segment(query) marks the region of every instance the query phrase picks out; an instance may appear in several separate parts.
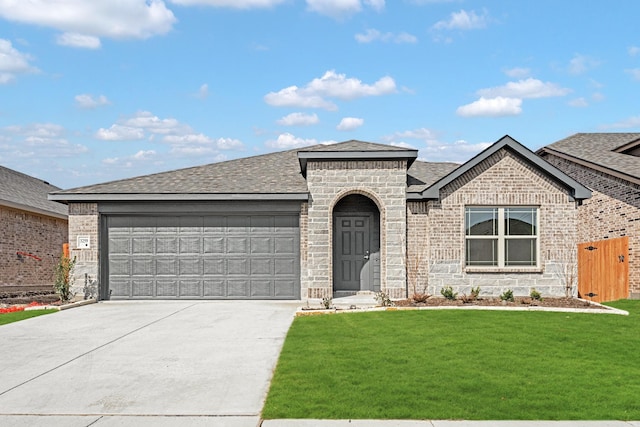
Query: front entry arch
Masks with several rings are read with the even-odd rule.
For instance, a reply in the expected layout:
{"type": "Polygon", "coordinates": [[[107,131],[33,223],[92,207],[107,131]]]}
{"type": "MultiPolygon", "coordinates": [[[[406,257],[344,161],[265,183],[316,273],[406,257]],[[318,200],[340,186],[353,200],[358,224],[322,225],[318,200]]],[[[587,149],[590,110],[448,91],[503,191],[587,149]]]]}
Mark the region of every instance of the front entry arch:
{"type": "Polygon", "coordinates": [[[345,295],[354,294],[361,291],[371,291],[376,292],[380,290],[380,212],[375,203],[367,197],[359,194],[352,194],[346,196],[337,203],[333,211],[333,277],[334,293],[338,295],[345,295]]]}

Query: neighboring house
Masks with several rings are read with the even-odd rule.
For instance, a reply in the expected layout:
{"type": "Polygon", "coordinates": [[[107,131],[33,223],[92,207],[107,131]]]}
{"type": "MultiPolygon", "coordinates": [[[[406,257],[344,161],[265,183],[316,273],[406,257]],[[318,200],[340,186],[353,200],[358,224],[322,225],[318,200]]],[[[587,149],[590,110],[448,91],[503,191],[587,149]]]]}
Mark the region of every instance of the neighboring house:
{"type": "Polygon", "coordinates": [[[585,242],[629,236],[629,298],[640,298],[640,221],[640,133],[579,133],[540,149],[537,154],[592,190],[593,198],[585,201],[579,210],[578,238],[580,242],[585,242]]]}
{"type": "Polygon", "coordinates": [[[63,244],[68,241],[67,206],[48,200],[48,193],[60,189],[41,180],[4,167],[0,167],[0,285],[53,285],[54,267],[59,262],[63,249],[63,244]]]}
{"type": "Polygon", "coordinates": [[[71,252],[78,259],[77,272],[98,280],[100,299],[172,298],[305,299],[344,295],[361,291],[383,291],[392,298],[403,298],[418,290],[438,294],[443,285],[468,294],[471,287],[480,286],[483,295],[498,295],[508,288],[518,295],[528,295],[532,287],[546,295],[564,295],[566,286],[561,267],[575,261],[575,248],[562,252],[563,242],[574,242],[577,223],[577,204],[590,196],[590,191],[507,135],[463,165],[418,161],[416,150],[357,141],[309,147],[55,192],[48,198],[68,204],[71,252]]]}

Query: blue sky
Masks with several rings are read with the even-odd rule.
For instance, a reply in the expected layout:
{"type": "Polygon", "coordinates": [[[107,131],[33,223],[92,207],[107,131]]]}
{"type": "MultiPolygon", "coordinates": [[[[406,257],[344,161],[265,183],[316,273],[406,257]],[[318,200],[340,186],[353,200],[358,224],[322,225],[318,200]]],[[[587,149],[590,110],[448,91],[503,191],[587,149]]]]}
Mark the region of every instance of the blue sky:
{"type": "Polygon", "coordinates": [[[68,188],[310,145],[355,139],[418,148],[422,160],[463,162],[507,133],[533,150],[578,132],[640,132],[640,34],[637,30],[640,3],[635,0],[564,2],[555,1],[429,0],[83,0],[0,0],[0,164],[68,188]]]}

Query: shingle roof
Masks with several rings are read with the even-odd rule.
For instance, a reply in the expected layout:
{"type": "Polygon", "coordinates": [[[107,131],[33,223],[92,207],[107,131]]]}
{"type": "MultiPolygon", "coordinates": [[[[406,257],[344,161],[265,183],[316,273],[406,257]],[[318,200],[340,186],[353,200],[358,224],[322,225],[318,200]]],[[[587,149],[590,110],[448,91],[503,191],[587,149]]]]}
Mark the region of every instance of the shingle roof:
{"type": "Polygon", "coordinates": [[[633,178],[640,179],[640,157],[622,153],[615,152],[614,150],[637,141],[640,143],[640,133],[578,133],[569,137],[556,142],[541,149],[541,152],[550,152],[555,151],[605,168],[615,172],[620,172],[633,178]]]}
{"type": "Polygon", "coordinates": [[[68,208],[64,205],[47,199],[47,194],[53,191],[59,190],[59,188],[44,181],[5,167],[0,166],[0,205],[4,205],[28,211],[59,217],[66,217],[68,214],[68,208]]]}
{"type": "MultiPolygon", "coordinates": [[[[308,193],[307,183],[301,173],[297,154],[301,151],[334,151],[338,152],[369,151],[413,151],[398,147],[358,141],[348,141],[343,143],[328,145],[320,145],[244,158],[183,169],[58,191],[51,194],[50,198],[61,201],[86,196],[87,200],[94,195],[147,195],[151,194],[162,195],[231,195],[236,194],[272,195],[276,194],[283,195],[304,194],[308,193]]],[[[459,165],[448,163],[428,163],[415,161],[409,170],[409,191],[420,191],[459,165]]]]}

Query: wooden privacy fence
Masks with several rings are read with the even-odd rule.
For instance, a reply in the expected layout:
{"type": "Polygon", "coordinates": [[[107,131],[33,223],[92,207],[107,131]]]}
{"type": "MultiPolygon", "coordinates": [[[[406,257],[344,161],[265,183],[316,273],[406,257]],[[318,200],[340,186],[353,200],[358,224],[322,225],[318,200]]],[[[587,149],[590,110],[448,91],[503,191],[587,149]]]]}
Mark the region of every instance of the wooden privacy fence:
{"type": "Polygon", "coordinates": [[[597,302],[605,302],[628,298],[629,292],[628,236],[619,238],[609,239],[578,244],[578,297],[597,302]]]}

